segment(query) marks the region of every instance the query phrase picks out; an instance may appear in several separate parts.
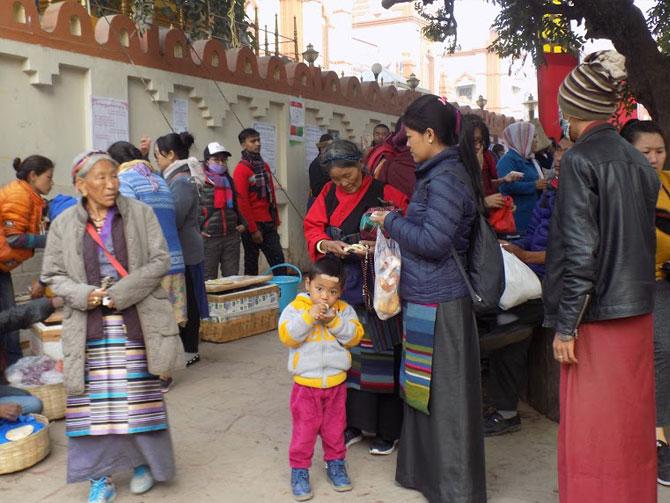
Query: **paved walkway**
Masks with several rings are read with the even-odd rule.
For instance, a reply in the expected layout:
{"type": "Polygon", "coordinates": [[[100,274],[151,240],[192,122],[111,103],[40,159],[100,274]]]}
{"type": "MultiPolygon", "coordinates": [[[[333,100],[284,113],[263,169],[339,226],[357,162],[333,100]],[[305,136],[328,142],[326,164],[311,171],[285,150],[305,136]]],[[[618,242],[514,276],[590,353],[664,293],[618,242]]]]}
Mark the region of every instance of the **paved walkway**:
{"type": "MultiPolygon", "coordinates": [[[[290,433],[288,402],[290,382],[286,369],[287,353],[272,333],[222,345],[202,344],[203,361],[176,376],[176,385],[167,397],[178,470],[177,479],[170,484],[158,486],[144,496],[132,496],[127,489],[128,474],[116,478],[120,495],[116,501],[202,503],[292,502],[288,481],[287,449],[290,433]]],[[[489,496],[492,503],[532,502],[543,503],[557,502],[555,447],[557,426],[526,406],[522,411],[523,428],[519,433],[486,440],[489,496]]],[[[312,482],[316,501],[381,503],[425,501],[420,494],[397,487],[394,483],[395,457],[371,457],[363,443],[351,447],[348,458],[354,489],[352,493],[336,494],[328,485],[321,462],[317,458],[312,471],[312,482]]],[[[63,434],[64,424],[60,421],[51,427],[52,453],[46,460],[29,470],[16,475],[0,476],[0,502],[86,502],[87,484],[65,485],[66,441],[63,434]]],[[[670,503],[670,490],[661,488],[659,502],[670,503]]],[[[319,446],[315,458],[322,456],[319,446]]]]}

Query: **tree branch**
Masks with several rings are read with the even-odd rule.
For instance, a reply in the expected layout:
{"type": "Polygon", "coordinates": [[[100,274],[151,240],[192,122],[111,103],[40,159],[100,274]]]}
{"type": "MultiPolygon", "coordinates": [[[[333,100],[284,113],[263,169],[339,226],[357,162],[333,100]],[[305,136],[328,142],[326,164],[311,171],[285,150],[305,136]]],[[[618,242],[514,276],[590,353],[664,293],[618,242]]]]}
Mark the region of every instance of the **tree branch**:
{"type": "Polygon", "coordinates": [[[389,9],[395,5],[398,4],[411,2],[413,0],[382,0],[382,5],[385,9],[389,9]]]}

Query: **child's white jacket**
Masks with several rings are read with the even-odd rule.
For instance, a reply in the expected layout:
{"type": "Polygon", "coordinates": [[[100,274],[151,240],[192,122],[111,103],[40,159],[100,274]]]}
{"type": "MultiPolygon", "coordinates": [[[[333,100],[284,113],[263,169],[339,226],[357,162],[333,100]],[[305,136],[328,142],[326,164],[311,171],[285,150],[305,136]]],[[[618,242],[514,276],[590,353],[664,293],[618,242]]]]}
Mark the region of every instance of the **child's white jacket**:
{"type": "Polygon", "coordinates": [[[299,294],[295,300],[283,310],[279,322],[279,337],[281,342],[290,348],[288,365],[288,369],[294,377],[296,383],[306,386],[320,388],[328,388],[336,386],[344,382],[351,364],[351,356],[347,348],[356,346],[363,336],[364,330],[353,308],[344,301],[338,300],[333,308],[336,312],[335,318],[326,325],[313,319],[309,312],[313,304],[309,296],[305,294],[299,294]]]}

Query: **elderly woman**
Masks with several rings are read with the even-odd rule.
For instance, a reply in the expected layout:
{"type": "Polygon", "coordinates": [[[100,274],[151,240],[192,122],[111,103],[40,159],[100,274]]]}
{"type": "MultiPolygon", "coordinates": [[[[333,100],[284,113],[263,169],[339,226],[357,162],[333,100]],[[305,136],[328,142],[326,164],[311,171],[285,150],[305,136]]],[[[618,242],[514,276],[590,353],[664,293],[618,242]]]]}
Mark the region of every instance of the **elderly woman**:
{"type": "Polygon", "coordinates": [[[456,144],[459,138],[459,112],[444,99],[425,94],[410,105],[402,118],[407,130],[409,147],[417,165],[417,184],[405,218],[395,213],[377,212],[372,215],[400,245],[403,260],[400,287],[401,297],[404,303],[405,338],[403,364],[400,377],[406,403],[397,463],[396,480],[404,487],[418,490],[431,502],[486,503],[486,494],[479,354],[478,340],[472,304],[465,281],[459,271],[454,253],[465,261],[477,212],[483,210],[481,187],[481,169],[476,159],[464,167],[456,144]]]}
{"type": "Polygon", "coordinates": [[[345,261],[347,275],[342,298],[354,307],[365,329],[365,335],[359,346],[351,350],[353,362],[348,378],[346,444],[350,445],[361,440],[363,431],[377,433],[370,447],[370,453],[380,455],[392,453],[399,437],[402,421],[402,403],[399,398],[397,374],[400,360],[401,316],[382,322],[372,309],[370,295],[366,293],[373,288],[371,274],[374,268],[371,254],[374,249],[374,242],[371,250],[348,252],[347,247],[360,241],[359,227],[361,219],[368,209],[391,204],[404,211],[408,204],[407,197],[395,188],[375,180],[364,172],[361,160],[362,154],[356,145],[346,140],[337,140],[326,147],[322,155],[323,166],[331,180],[323,189],[305,217],[304,227],[310,257],[315,261],[323,254],[332,253],[345,261]]]}
{"type": "Polygon", "coordinates": [[[533,152],[536,146],[535,126],[528,122],[516,122],[509,125],[503,132],[503,137],[509,148],[508,152],[498,161],[497,168],[498,175],[503,178],[513,171],[524,174],[522,180],[502,183],[499,187],[500,193],[513,197],[516,208],[514,215],[517,233],[524,235],[531,219],[534,208],[540,192],[547,188],[547,181],[540,166],[534,158],[533,152]]]}
{"type": "Polygon", "coordinates": [[[94,151],[79,155],[74,161],[72,180],[83,199],[53,222],[47,242],[41,278],[54,292],[65,299],[63,329],[64,380],[67,391],[66,432],[68,439],[67,479],[69,483],[91,480],[89,502],[110,502],[117,494],[109,476],[116,472],[135,469],[129,488],[136,494],[148,491],[155,482],[173,479],[175,467],[166,411],[158,377],[182,365],[183,351],[173,310],[160,283],[170,266],[170,256],[158,221],[150,206],[119,195],[118,164],[104,152],[94,151]]]}

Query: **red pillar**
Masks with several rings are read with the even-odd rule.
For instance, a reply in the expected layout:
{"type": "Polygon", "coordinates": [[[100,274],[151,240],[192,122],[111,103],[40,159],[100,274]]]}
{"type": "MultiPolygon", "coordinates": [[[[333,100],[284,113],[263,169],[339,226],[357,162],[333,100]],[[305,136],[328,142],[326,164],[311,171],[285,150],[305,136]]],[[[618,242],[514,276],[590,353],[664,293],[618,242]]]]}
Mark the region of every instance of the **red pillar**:
{"type": "Polygon", "coordinates": [[[537,72],[538,92],[538,107],[539,119],[547,135],[558,140],[561,135],[557,101],[557,96],[560,85],[567,74],[576,66],[578,62],[577,58],[569,54],[563,53],[545,53],[545,57],[546,63],[539,68],[537,72]]]}

